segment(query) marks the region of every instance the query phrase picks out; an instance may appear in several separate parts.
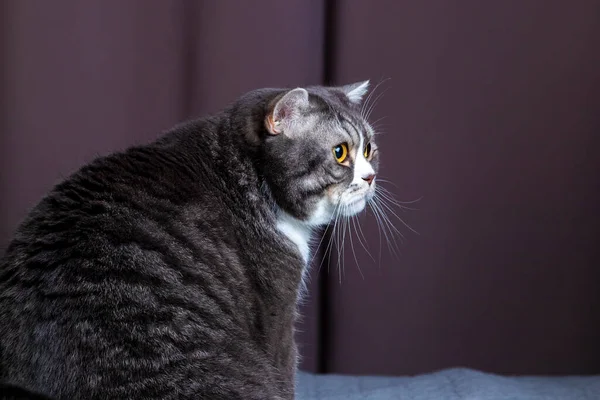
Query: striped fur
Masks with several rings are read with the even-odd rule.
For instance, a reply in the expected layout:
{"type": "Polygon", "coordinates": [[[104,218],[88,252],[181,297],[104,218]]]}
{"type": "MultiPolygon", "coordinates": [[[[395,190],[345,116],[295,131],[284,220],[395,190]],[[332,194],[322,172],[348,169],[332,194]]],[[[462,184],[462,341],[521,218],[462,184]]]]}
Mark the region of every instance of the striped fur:
{"type": "MultiPolygon", "coordinates": [[[[352,171],[340,170],[330,159],[330,143],[303,135],[274,137],[266,131],[263,120],[286,90],[265,89],[251,92],[219,114],[179,125],[152,143],[94,160],[57,186],[41,200],[17,230],[0,263],[0,381],[58,399],[293,399],[297,353],[293,338],[298,292],[307,262],[294,243],[278,230],[278,217],[283,211],[300,221],[309,221],[317,201],[334,186],[345,187],[354,179],[352,171]]],[[[341,89],[311,88],[311,110],[305,110],[306,125],[299,128],[313,132],[326,128],[324,121],[354,120],[366,136],[370,134],[353,103],[345,100],[341,89]]]]}

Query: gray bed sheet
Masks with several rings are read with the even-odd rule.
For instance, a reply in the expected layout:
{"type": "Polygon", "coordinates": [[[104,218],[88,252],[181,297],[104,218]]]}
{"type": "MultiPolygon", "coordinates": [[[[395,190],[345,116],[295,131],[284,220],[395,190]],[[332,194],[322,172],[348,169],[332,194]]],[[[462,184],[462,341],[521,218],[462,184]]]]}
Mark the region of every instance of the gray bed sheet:
{"type": "Polygon", "coordinates": [[[464,368],[454,368],[433,373],[407,377],[384,377],[321,375],[299,372],[297,378],[297,400],[352,400],[356,399],[377,400],[399,399],[404,400],[528,400],[600,400],[600,376],[538,377],[508,377],[486,373],[464,368]]]}

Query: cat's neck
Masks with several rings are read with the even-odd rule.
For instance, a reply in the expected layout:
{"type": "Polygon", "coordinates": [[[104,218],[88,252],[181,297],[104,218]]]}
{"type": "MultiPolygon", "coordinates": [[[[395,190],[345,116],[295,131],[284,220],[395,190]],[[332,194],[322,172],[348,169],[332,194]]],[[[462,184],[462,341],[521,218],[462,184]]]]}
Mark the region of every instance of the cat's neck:
{"type": "Polygon", "coordinates": [[[313,232],[313,227],[303,221],[300,221],[284,211],[280,210],[277,219],[277,229],[288,238],[291,242],[295,244],[305,264],[308,264],[310,253],[310,242],[313,232]]]}
{"type": "Polygon", "coordinates": [[[289,239],[296,248],[304,263],[298,288],[298,299],[304,297],[308,291],[307,284],[307,278],[310,265],[311,255],[310,244],[314,229],[315,228],[303,221],[300,221],[284,211],[280,210],[278,214],[276,225],[277,228],[280,233],[289,239]]]}

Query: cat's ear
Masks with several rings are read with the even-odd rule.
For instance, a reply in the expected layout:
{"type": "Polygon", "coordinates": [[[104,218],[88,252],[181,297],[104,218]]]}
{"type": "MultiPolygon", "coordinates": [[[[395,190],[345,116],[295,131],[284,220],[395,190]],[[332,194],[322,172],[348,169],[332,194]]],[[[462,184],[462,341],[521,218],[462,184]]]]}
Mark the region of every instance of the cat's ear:
{"type": "Polygon", "coordinates": [[[288,128],[301,116],[302,110],[306,109],[309,105],[309,96],[307,91],[301,87],[288,91],[284,96],[280,98],[274,106],[272,112],[268,114],[265,123],[268,132],[273,135],[277,135],[283,132],[288,128]]]}
{"type": "Polygon", "coordinates": [[[369,87],[370,81],[366,79],[366,81],[359,82],[342,86],[342,90],[346,95],[351,102],[355,104],[360,104],[364,96],[367,92],[369,87]]]}

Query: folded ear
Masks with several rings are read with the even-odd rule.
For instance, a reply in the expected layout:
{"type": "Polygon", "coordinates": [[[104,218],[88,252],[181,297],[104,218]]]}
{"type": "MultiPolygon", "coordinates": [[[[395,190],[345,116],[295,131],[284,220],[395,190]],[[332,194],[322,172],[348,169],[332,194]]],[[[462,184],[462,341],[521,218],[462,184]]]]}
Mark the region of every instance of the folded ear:
{"type": "Polygon", "coordinates": [[[362,100],[364,96],[367,92],[369,87],[370,81],[366,79],[366,81],[359,82],[343,86],[342,87],[343,91],[351,102],[355,104],[359,104],[362,100]]]}
{"type": "Polygon", "coordinates": [[[278,100],[274,107],[272,112],[267,115],[265,123],[268,132],[274,135],[282,133],[301,116],[301,112],[309,106],[309,99],[308,92],[302,88],[298,88],[291,90],[278,100]]]}

